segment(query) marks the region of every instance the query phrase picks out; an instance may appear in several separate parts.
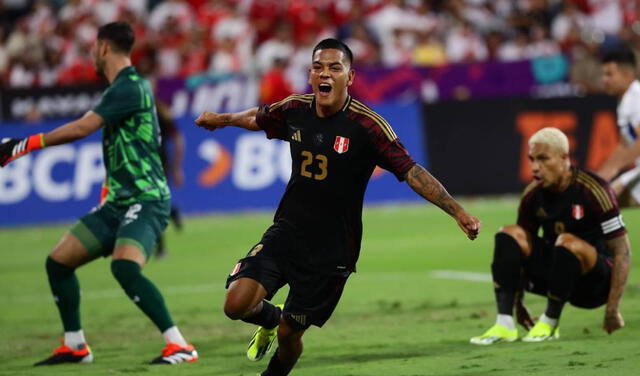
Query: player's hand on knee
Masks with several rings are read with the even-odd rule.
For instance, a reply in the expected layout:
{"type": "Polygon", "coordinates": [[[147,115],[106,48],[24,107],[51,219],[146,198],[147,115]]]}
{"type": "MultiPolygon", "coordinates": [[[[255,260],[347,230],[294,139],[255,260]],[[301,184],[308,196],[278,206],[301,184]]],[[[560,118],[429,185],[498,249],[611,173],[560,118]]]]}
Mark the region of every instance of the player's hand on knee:
{"type": "Polygon", "coordinates": [[[223,128],[226,124],[225,117],[221,114],[213,112],[208,111],[204,111],[195,121],[196,125],[198,126],[212,131],[218,129],[223,128]]]}
{"type": "Polygon", "coordinates": [[[616,330],[623,328],[625,324],[623,319],[619,311],[610,312],[606,311],[603,325],[603,329],[610,334],[616,330]]]}

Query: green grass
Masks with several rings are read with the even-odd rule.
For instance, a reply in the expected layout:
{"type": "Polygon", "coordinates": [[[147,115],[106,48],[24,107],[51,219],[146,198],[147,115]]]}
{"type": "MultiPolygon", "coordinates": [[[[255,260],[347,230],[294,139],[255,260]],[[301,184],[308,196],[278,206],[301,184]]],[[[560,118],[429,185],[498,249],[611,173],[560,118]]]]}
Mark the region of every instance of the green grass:
{"type": "MultiPolygon", "coordinates": [[[[627,327],[610,336],[601,330],[603,309],[583,310],[567,307],[563,315],[561,341],[537,344],[515,343],[482,348],[468,344],[468,338],[480,334],[493,323],[495,313],[491,283],[434,278],[430,273],[434,270],[489,272],[494,231],[501,225],[514,222],[516,202],[512,200],[465,201],[466,207],[484,221],[483,233],[475,242],[468,241],[449,218],[433,207],[411,206],[369,208],[365,212],[363,245],[357,273],[350,278],[339,306],[323,329],[313,328],[305,334],[305,351],[292,375],[436,375],[440,376],[469,375],[636,375],[640,349],[638,342],[640,319],[640,278],[632,272],[622,308],[627,327]]],[[[225,278],[237,261],[258,239],[271,221],[271,213],[188,218],[183,234],[168,230],[169,258],[151,262],[144,271],[162,290],[174,317],[184,334],[196,345],[202,359],[197,363],[172,367],[150,366],[143,364],[158,354],[163,344],[158,332],[126,297],[110,274],[109,260],[99,260],[78,270],[83,293],[82,312],[84,330],[96,357],[94,365],[68,365],[49,368],[32,368],[32,363],[46,356],[57,343],[62,328],[49,291],[44,268],[46,255],[68,226],[58,226],[0,229],[0,375],[70,375],[78,372],[93,375],[255,375],[266,367],[267,358],[260,363],[249,362],[244,356],[245,346],[253,328],[246,324],[227,320],[222,312],[225,278]]],[[[624,212],[627,225],[632,231],[640,226],[640,210],[624,212]]],[[[526,301],[536,316],[544,310],[545,300],[531,295],[526,301]]],[[[639,234],[631,232],[631,244],[638,244],[639,234]]],[[[274,300],[284,301],[284,290],[274,300]]]]}

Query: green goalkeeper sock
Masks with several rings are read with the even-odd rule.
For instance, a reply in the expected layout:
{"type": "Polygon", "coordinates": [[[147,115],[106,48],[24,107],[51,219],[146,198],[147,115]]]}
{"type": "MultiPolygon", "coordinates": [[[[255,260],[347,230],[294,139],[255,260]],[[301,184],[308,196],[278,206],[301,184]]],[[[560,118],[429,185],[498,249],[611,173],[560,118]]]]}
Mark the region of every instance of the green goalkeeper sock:
{"type": "Polygon", "coordinates": [[[65,332],[76,331],[81,330],[79,304],[80,306],[80,289],[78,280],[75,274],[75,268],[60,263],[52,259],[51,257],[47,257],[46,264],[46,269],[51,290],[60,314],[65,332]]]}
{"type": "Polygon", "coordinates": [[[140,265],[133,261],[122,259],[111,262],[111,269],[114,276],[118,281],[126,293],[143,312],[148,316],[161,332],[165,332],[169,328],[175,326],[160,292],[154,284],[141,274],[141,269],[140,265]]]}

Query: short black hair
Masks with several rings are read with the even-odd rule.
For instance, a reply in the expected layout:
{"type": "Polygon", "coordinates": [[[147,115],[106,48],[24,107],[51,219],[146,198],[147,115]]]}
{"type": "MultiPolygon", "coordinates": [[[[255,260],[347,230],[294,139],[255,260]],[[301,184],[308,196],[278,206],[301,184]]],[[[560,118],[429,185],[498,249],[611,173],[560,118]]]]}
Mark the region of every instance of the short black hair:
{"type": "Polygon", "coordinates": [[[630,48],[626,47],[621,47],[617,49],[609,52],[602,57],[601,61],[603,64],[610,63],[615,63],[619,65],[625,65],[636,69],[636,58],[634,52],[630,48]]]}
{"type": "Polygon", "coordinates": [[[314,48],[312,54],[312,60],[317,50],[328,49],[334,49],[342,51],[347,58],[351,66],[353,63],[353,54],[349,47],[343,42],[337,39],[332,38],[328,38],[319,42],[314,48]]]}
{"type": "Polygon", "coordinates": [[[98,30],[97,39],[100,40],[105,40],[109,41],[113,49],[117,52],[129,54],[135,41],[135,35],[130,25],[125,22],[112,22],[101,26],[98,30]]]}

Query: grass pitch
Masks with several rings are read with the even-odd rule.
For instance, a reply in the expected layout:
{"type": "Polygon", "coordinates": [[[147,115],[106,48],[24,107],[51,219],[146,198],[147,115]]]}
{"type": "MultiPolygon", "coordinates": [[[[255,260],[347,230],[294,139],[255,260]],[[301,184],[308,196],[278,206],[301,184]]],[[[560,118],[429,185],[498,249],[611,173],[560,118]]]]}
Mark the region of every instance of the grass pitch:
{"type": "MultiPolygon", "coordinates": [[[[485,222],[480,238],[473,242],[466,239],[452,220],[432,206],[401,206],[369,208],[365,211],[363,245],[357,273],[350,278],[339,306],[323,329],[311,328],[305,336],[305,351],[292,375],[352,376],[387,375],[401,376],[434,375],[442,376],[515,375],[637,375],[640,355],[640,277],[632,270],[621,310],[628,326],[610,336],[601,330],[604,309],[584,310],[566,307],[561,324],[562,336],[559,341],[536,344],[518,342],[485,347],[469,345],[468,338],[483,333],[493,322],[495,313],[492,288],[488,278],[494,232],[501,225],[515,222],[516,200],[480,200],[465,202],[466,207],[485,222]],[[456,275],[453,271],[482,273],[456,275]]],[[[245,346],[253,330],[249,324],[227,320],[222,312],[225,278],[235,264],[259,238],[271,222],[271,213],[188,218],[181,234],[168,229],[169,258],[150,261],[144,272],[161,288],[175,320],[188,339],[196,345],[201,357],[200,362],[175,366],[150,366],[143,363],[158,355],[163,343],[155,328],[128,299],[111,275],[108,260],[99,260],[78,270],[82,291],[82,316],[84,329],[95,356],[94,364],[33,368],[31,364],[45,357],[57,345],[62,329],[49,289],[44,268],[46,255],[68,226],[0,229],[0,375],[70,375],[80,373],[90,375],[255,375],[266,367],[269,355],[260,363],[249,362],[244,356],[245,346]]],[[[640,210],[626,210],[624,214],[632,245],[639,244],[640,210]]],[[[545,303],[543,299],[528,294],[527,305],[536,316],[542,313],[545,303]]],[[[273,300],[281,303],[286,295],[284,289],[273,300]]]]}

